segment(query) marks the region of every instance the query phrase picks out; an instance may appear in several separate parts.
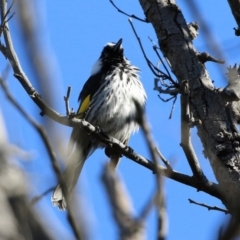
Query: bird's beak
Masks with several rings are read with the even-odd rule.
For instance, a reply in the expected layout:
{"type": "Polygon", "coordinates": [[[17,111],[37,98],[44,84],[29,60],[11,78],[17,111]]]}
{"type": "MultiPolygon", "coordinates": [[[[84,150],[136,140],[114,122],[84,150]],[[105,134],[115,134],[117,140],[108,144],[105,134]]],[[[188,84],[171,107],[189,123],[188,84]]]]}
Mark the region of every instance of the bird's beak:
{"type": "Polygon", "coordinates": [[[123,39],[121,38],[116,44],[114,48],[114,52],[116,52],[120,50],[123,39]]]}

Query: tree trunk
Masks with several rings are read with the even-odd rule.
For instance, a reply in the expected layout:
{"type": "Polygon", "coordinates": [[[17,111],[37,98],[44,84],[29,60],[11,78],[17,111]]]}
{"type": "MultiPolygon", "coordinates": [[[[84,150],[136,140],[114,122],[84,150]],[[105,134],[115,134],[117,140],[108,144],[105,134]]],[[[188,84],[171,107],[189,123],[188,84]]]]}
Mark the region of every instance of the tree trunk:
{"type": "Polygon", "coordinates": [[[234,216],[239,208],[240,190],[240,163],[239,159],[240,155],[238,127],[232,103],[226,102],[214,87],[206,69],[204,64],[198,59],[198,53],[194,47],[192,41],[187,24],[181,11],[174,0],[139,0],[147,18],[154,27],[162,53],[169,61],[173,72],[176,76],[180,85],[186,80],[189,87],[189,98],[190,110],[195,119],[199,119],[201,124],[197,125],[198,134],[204,147],[204,154],[209,160],[219,185],[219,190],[221,194],[221,201],[234,216]]]}

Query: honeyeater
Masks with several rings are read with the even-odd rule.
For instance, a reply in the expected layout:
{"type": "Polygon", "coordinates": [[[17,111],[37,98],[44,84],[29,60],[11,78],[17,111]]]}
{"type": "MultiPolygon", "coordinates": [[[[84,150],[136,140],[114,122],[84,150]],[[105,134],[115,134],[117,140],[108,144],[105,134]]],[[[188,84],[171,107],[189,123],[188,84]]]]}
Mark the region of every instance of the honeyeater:
{"type": "MultiPolygon", "coordinates": [[[[78,100],[80,104],[77,112],[76,117],[84,119],[93,125],[103,129],[105,133],[113,137],[126,144],[131,136],[139,127],[137,121],[139,107],[144,109],[146,100],[146,93],[138,75],[139,69],[131,64],[129,60],[124,55],[124,50],[122,46],[122,38],[116,43],[107,43],[102,50],[100,57],[94,65],[92,69],[91,75],[84,85],[80,93],[78,100]]],[[[70,144],[72,152],[69,157],[68,164],[63,176],[68,191],[70,194],[76,184],[85,161],[96,149],[106,147],[95,139],[93,139],[82,127],[74,127],[71,135],[70,144]]],[[[58,184],[52,196],[52,203],[62,209],[66,209],[66,203],[60,186],[58,184]]],[[[117,161],[113,164],[117,165],[117,161]]]]}

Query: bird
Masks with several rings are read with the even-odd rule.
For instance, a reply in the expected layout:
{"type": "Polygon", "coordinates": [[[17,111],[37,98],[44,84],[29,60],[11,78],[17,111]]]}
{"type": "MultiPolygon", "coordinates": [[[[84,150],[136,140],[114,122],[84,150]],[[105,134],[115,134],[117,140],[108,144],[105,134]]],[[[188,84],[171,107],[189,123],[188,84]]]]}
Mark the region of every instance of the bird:
{"type": "MultiPolygon", "coordinates": [[[[80,102],[76,115],[79,119],[84,119],[91,124],[100,128],[108,135],[117,139],[127,145],[131,135],[139,129],[138,119],[140,111],[144,111],[146,103],[147,96],[139,75],[140,70],[135,66],[131,65],[130,61],[124,56],[124,51],[121,38],[117,43],[109,42],[104,47],[99,58],[93,66],[90,77],[85,83],[79,95],[78,101],[80,102]]],[[[98,148],[103,148],[107,146],[98,141],[93,139],[83,128],[76,126],[72,130],[68,152],[72,152],[69,157],[67,166],[63,176],[64,183],[70,195],[77,182],[86,159],[98,148]]],[[[67,209],[66,201],[63,195],[60,185],[58,184],[52,195],[52,202],[54,206],[58,206],[61,211],[67,209]]],[[[112,164],[115,170],[119,162],[120,158],[117,158],[112,164]]],[[[106,155],[110,155],[115,152],[110,149],[105,148],[106,155]]]]}

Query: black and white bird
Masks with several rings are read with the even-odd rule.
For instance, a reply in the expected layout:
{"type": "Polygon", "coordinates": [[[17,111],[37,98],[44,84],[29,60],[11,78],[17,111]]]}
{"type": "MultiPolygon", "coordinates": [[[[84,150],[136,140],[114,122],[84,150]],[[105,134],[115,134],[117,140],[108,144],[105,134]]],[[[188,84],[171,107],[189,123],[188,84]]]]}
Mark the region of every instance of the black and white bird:
{"type": "MultiPolygon", "coordinates": [[[[103,49],[100,57],[94,65],[92,70],[91,75],[84,85],[80,93],[78,100],[80,103],[77,113],[78,118],[84,119],[93,125],[99,127],[105,131],[108,135],[113,137],[126,144],[129,140],[130,136],[139,129],[137,121],[139,107],[144,110],[146,99],[146,93],[138,75],[139,69],[131,64],[124,55],[124,50],[122,46],[122,38],[116,43],[108,43],[103,49]]],[[[85,161],[96,149],[105,147],[103,144],[95,140],[80,127],[74,127],[71,135],[70,144],[73,151],[69,157],[69,161],[63,177],[69,193],[72,191],[76,184],[85,161]]],[[[58,184],[52,196],[52,203],[62,209],[66,209],[66,203],[60,186],[58,184]]]]}

